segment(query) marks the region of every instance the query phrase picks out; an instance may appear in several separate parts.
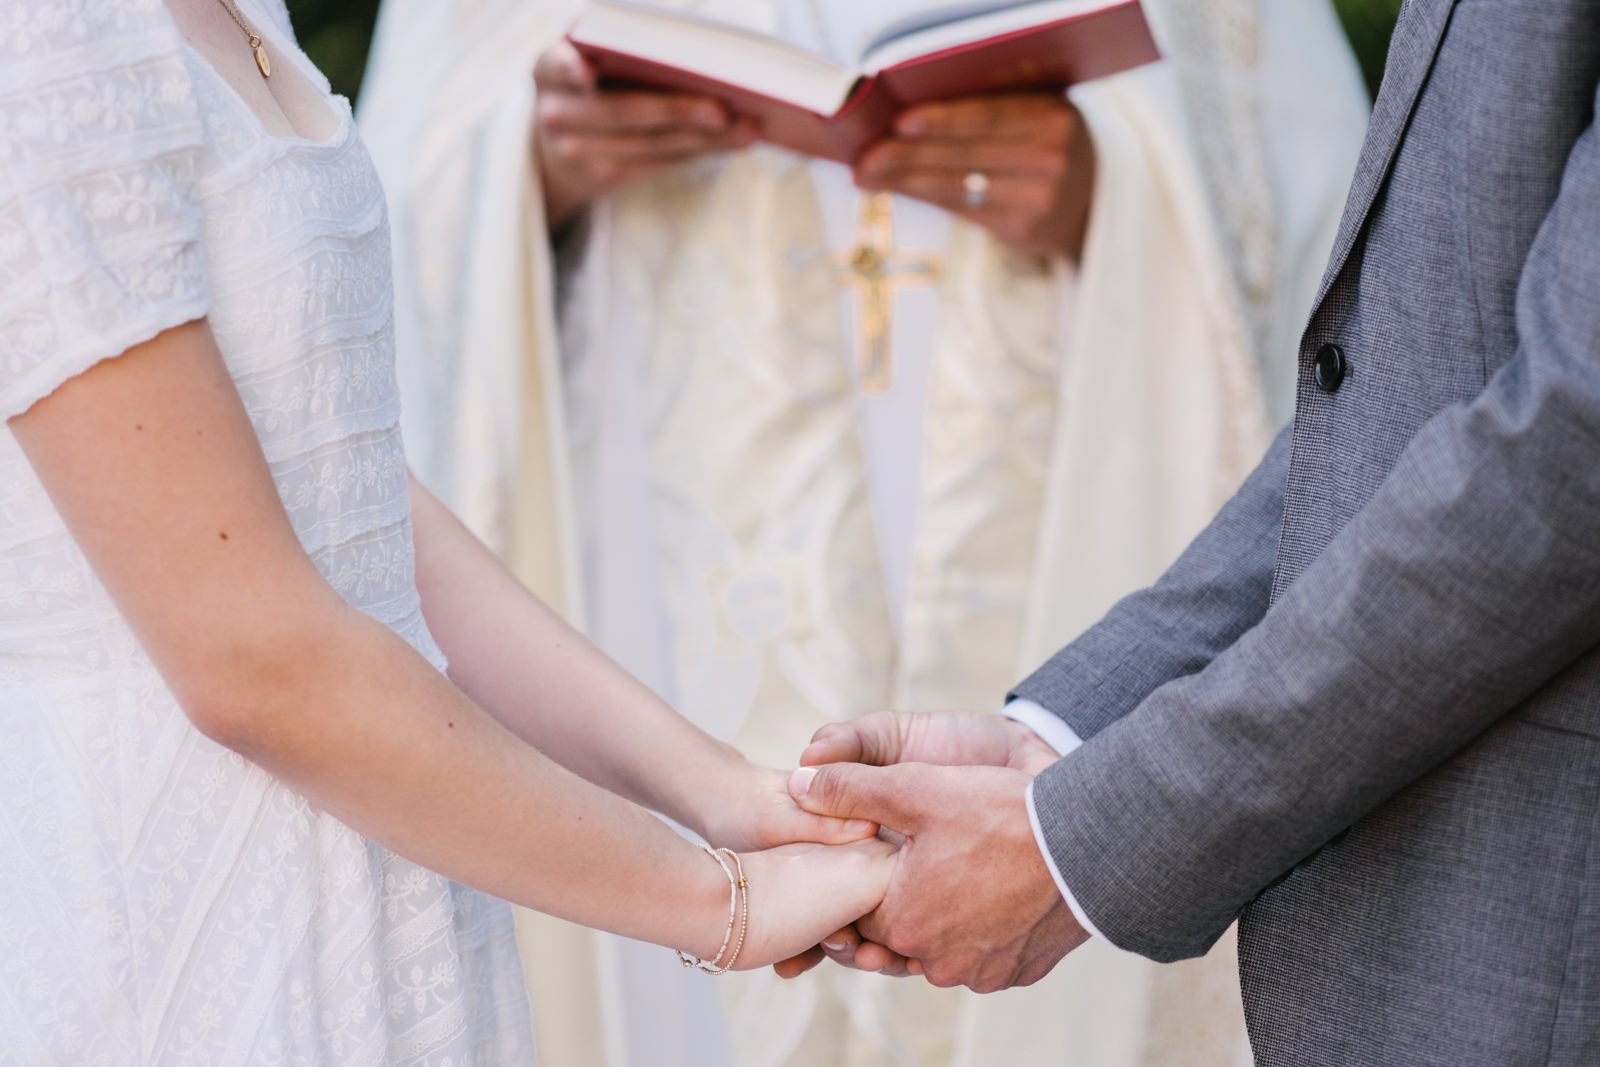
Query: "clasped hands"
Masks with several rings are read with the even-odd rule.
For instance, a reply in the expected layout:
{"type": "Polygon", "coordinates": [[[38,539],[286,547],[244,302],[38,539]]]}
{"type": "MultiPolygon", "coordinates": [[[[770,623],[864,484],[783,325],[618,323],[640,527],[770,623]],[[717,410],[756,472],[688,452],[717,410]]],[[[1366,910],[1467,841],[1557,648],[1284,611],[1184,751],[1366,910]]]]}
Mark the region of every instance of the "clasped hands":
{"type": "Polygon", "coordinates": [[[964,712],[914,714],[883,712],[821,729],[805,752],[788,786],[796,804],[814,815],[873,822],[903,839],[882,900],[875,909],[811,949],[777,965],[778,974],[793,977],[829,958],[842,965],[900,975],[921,974],[938,986],[964,985],[981,993],[1037,982],[1067,953],[1088,939],[1060,895],[1033,835],[1025,799],[1034,775],[1057,760],[1056,753],[1025,726],[1000,717],[964,712]]]}

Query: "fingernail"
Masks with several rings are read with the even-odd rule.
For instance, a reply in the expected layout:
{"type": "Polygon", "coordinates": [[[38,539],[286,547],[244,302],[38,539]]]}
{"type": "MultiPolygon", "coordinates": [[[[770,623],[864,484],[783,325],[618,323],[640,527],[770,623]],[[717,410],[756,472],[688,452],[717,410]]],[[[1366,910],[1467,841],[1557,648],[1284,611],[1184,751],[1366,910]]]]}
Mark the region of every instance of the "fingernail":
{"type": "Polygon", "coordinates": [[[791,796],[797,799],[805,797],[817,772],[817,768],[809,767],[802,767],[793,772],[789,781],[789,789],[791,796]]]}
{"type": "Polygon", "coordinates": [[[916,115],[905,115],[896,123],[896,127],[899,132],[909,134],[919,134],[925,132],[927,125],[926,120],[916,115]]]}
{"type": "Polygon", "coordinates": [[[845,822],[842,829],[846,834],[855,835],[864,835],[873,829],[875,824],[866,820],[855,819],[845,822]]]}
{"type": "Polygon", "coordinates": [[[846,950],[848,946],[848,942],[844,941],[832,942],[825,940],[822,943],[824,948],[830,951],[838,953],[846,950]]]}

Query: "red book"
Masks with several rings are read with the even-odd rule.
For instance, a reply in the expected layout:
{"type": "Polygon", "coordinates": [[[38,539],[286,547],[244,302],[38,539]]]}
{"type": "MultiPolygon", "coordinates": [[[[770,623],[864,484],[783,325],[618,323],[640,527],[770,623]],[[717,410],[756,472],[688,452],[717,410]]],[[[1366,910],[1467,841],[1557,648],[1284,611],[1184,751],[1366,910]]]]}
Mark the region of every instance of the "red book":
{"type": "Polygon", "coordinates": [[[937,4],[886,26],[853,57],[826,57],[769,36],[673,10],[627,0],[592,0],[567,35],[607,84],[655,88],[711,96],[758,123],[765,140],[812,155],[847,162],[887,133],[898,111],[923,102],[1001,91],[1061,89],[1153,61],[1160,57],[1138,0],[1019,0],[937,4]]]}

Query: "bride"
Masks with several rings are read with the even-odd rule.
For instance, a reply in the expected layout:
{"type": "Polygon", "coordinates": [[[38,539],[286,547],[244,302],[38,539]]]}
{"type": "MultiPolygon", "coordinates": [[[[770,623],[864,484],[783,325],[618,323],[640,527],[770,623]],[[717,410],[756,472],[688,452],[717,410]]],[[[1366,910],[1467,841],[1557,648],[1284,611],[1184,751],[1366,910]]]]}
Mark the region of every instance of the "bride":
{"type": "Polygon", "coordinates": [[[677,716],[525,592],[406,470],[396,421],[388,241],[381,191],[346,107],[296,47],[281,0],[0,0],[0,490],[0,1063],[526,1063],[533,1056],[507,901],[678,950],[707,969],[758,967],[797,954],[878,904],[894,859],[869,825],[822,821],[793,808],[778,772],[754,767],[677,716]],[[643,809],[667,814],[727,851],[707,854],[643,809]]]}

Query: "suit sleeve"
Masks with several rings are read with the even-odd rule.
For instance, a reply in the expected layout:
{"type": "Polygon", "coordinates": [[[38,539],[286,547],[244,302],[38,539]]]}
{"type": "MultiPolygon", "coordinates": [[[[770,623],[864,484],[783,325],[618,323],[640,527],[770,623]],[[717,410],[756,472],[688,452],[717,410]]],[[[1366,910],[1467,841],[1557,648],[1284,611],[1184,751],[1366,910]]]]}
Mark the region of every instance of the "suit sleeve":
{"type": "Polygon", "coordinates": [[[1196,673],[1260,621],[1270,601],[1290,453],[1290,432],[1286,427],[1233,498],[1155,585],[1123,599],[1098,623],[1016,687],[1009,697],[1032,701],[1064,720],[1079,737],[1089,739],[1135,708],[1155,690],[1172,680],[1196,673]]]}
{"type": "Polygon", "coordinates": [[[1050,853],[1093,923],[1117,945],[1163,961],[1201,954],[1263,887],[1501,719],[1600,641],[1600,299],[1600,147],[1593,126],[1574,145],[1558,195],[1525,262],[1517,300],[1517,351],[1475,399],[1443,410],[1419,430],[1373,498],[1253,628],[1199,672],[1165,686],[1036,781],[1034,798],[1050,853]]]}

